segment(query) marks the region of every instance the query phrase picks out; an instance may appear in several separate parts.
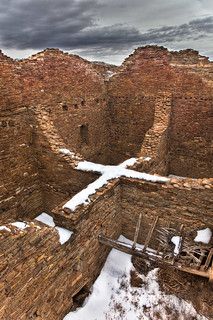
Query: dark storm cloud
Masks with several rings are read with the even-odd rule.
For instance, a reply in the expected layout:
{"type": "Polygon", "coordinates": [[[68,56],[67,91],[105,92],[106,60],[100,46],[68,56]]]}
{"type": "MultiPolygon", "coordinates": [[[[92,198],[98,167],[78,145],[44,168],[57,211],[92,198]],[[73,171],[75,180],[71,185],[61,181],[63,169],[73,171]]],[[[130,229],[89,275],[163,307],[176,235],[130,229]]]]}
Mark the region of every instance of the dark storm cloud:
{"type": "Polygon", "coordinates": [[[57,46],[59,39],[64,38],[66,42],[70,42],[73,34],[74,35],[78,34],[82,30],[95,24],[94,20],[95,14],[95,8],[98,7],[96,0],[50,0],[0,0],[0,41],[2,45],[9,48],[12,47],[23,49],[28,48],[40,48],[47,45],[57,46]]]}
{"type": "Polygon", "coordinates": [[[176,43],[190,39],[197,40],[203,38],[207,38],[213,34],[213,16],[193,20],[185,24],[159,27],[150,29],[145,32],[140,32],[137,28],[122,24],[115,24],[108,26],[102,26],[97,24],[99,21],[99,11],[103,6],[103,2],[96,0],[27,0],[0,0],[0,45],[6,48],[27,49],[39,49],[47,47],[59,47],[66,50],[77,49],[86,49],[90,52],[94,50],[102,51],[109,50],[116,53],[120,50],[124,50],[130,46],[153,43],[160,44],[176,43]]]}

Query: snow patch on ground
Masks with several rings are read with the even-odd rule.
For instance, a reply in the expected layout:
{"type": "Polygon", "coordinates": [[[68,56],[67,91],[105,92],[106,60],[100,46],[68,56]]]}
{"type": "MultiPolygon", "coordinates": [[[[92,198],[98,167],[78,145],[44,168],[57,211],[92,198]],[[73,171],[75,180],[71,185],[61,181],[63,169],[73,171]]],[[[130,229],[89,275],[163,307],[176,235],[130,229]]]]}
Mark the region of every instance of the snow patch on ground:
{"type": "Polygon", "coordinates": [[[18,221],[18,222],[9,223],[12,225],[16,227],[21,230],[23,230],[29,226],[26,222],[22,222],[18,221]]]}
{"type": "Polygon", "coordinates": [[[59,235],[59,240],[61,244],[63,244],[68,241],[73,233],[73,232],[64,228],[56,226],[55,225],[54,221],[52,217],[46,213],[43,213],[41,214],[34,219],[38,221],[39,221],[51,227],[55,227],[59,235]]]}
{"type": "Polygon", "coordinates": [[[206,229],[199,230],[197,231],[197,235],[194,240],[196,242],[201,242],[205,244],[208,244],[210,241],[212,236],[212,232],[210,228],[206,228],[206,229]]]}
{"type": "Polygon", "coordinates": [[[171,242],[175,245],[174,251],[174,255],[178,255],[180,251],[180,249],[182,238],[179,236],[174,236],[171,238],[171,242]]]}
{"type": "Polygon", "coordinates": [[[11,232],[11,229],[7,228],[9,227],[4,226],[0,226],[0,231],[7,231],[11,232]]]}
{"type": "Polygon", "coordinates": [[[84,171],[91,171],[100,173],[102,176],[92,183],[88,185],[88,186],[77,194],[62,207],[74,211],[79,205],[84,204],[88,204],[90,201],[89,197],[97,192],[96,191],[108,183],[108,181],[117,178],[121,177],[121,176],[129,178],[141,179],[147,181],[164,183],[169,181],[169,179],[165,177],[162,177],[139,172],[125,168],[129,163],[133,163],[136,159],[132,158],[127,160],[120,165],[117,166],[96,164],[92,162],[84,161],[79,162],[76,169],[84,171]]]}
{"type": "MultiPolygon", "coordinates": [[[[173,295],[168,295],[160,291],[157,274],[159,269],[151,270],[147,276],[139,275],[143,281],[142,288],[131,287],[130,282],[130,271],[134,269],[131,260],[131,256],[113,249],[110,253],[100,275],[93,285],[92,292],[86,301],[83,307],[78,309],[74,312],[69,313],[63,320],[137,320],[141,319],[146,320],[162,320],[175,319],[179,320],[190,319],[203,320],[207,320],[205,317],[198,315],[191,304],[173,295]]],[[[132,244],[132,242],[122,236],[118,240],[132,244]]]]}

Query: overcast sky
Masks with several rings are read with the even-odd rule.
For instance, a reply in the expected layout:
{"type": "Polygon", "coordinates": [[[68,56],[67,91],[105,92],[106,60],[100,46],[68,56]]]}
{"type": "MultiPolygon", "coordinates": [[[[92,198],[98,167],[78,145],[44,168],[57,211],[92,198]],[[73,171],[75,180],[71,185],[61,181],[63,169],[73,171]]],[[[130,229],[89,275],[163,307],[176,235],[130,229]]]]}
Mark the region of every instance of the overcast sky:
{"type": "Polygon", "coordinates": [[[112,63],[118,64],[138,46],[153,44],[163,45],[171,49],[193,48],[208,56],[213,60],[213,0],[0,0],[0,48],[11,57],[18,58],[26,57],[47,47],[53,47],[76,53],[90,60],[100,60],[112,63]]]}

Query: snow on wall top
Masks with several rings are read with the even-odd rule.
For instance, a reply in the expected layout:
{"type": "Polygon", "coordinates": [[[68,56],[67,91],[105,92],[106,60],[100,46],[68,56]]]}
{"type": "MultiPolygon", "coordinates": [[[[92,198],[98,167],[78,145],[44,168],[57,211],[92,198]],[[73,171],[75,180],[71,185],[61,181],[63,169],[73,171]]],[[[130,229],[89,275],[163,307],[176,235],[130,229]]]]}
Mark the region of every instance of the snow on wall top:
{"type": "Polygon", "coordinates": [[[121,177],[140,179],[151,182],[156,182],[165,183],[170,181],[170,179],[163,177],[148,174],[135,171],[134,170],[126,169],[127,166],[134,165],[137,160],[136,158],[132,158],[125,161],[121,164],[117,166],[97,164],[92,162],[84,161],[79,162],[76,168],[77,170],[98,172],[103,175],[91,184],[90,184],[84,189],[77,194],[62,207],[73,211],[80,205],[83,204],[88,204],[90,201],[90,196],[96,193],[96,191],[108,183],[108,181],[121,177]]]}
{"type": "Polygon", "coordinates": [[[52,217],[46,213],[41,213],[40,215],[35,218],[35,220],[39,221],[47,225],[56,229],[59,235],[59,240],[61,244],[61,245],[68,241],[73,233],[73,232],[64,228],[56,226],[55,225],[54,221],[52,217]]]}

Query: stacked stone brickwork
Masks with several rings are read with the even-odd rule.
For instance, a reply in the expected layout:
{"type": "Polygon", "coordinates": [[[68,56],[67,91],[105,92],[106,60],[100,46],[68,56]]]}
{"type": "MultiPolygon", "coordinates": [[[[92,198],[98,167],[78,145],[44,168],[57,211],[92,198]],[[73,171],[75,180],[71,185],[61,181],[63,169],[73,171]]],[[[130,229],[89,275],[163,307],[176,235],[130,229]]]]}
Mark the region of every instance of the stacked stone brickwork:
{"type": "MultiPolygon", "coordinates": [[[[69,241],[63,245],[60,245],[57,232],[52,228],[47,227],[40,223],[31,223],[25,230],[20,230],[8,224],[5,226],[12,231],[0,230],[1,248],[1,262],[0,267],[1,273],[0,300],[0,317],[4,320],[15,320],[20,319],[27,320],[31,319],[42,320],[61,320],[73,305],[76,296],[84,287],[89,288],[99,273],[104,263],[109,252],[108,248],[101,245],[98,240],[98,235],[102,232],[108,236],[116,239],[121,232],[121,229],[118,206],[119,188],[111,188],[110,190],[106,189],[98,199],[88,209],[81,212],[81,218],[75,228],[75,233],[69,241]]],[[[67,226],[66,220],[64,223],[67,226]]]]}
{"type": "Polygon", "coordinates": [[[171,114],[169,140],[168,142],[169,146],[169,154],[168,158],[169,168],[168,172],[182,176],[195,177],[195,178],[212,176],[213,158],[213,96],[206,95],[188,96],[175,96],[174,94],[172,102],[172,110],[171,114]]]}
{"type": "MultiPolygon", "coordinates": [[[[115,239],[121,234],[133,240],[136,225],[140,212],[142,212],[142,222],[138,242],[143,242],[154,218],[159,214],[160,218],[158,226],[169,226],[177,228],[184,222],[185,228],[195,232],[196,228],[213,227],[213,217],[210,213],[213,206],[212,200],[210,196],[212,191],[212,183],[211,179],[189,180],[172,179],[171,183],[160,184],[123,178],[119,181],[115,180],[110,182],[95,194],[88,205],[77,208],[74,212],[69,214],[58,208],[54,213],[57,223],[75,231],[71,239],[65,245],[60,245],[57,231],[40,223],[30,223],[26,229],[20,230],[7,223],[6,227],[12,231],[2,230],[0,232],[2,253],[1,257],[1,295],[0,310],[2,319],[12,320],[21,319],[60,320],[71,308],[75,300],[75,296],[84,288],[89,288],[101,269],[108,253],[109,249],[99,243],[98,238],[100,234],[115,239]]],[[[151,244],[154,248],[156,244],[156,234],[154,234],[151,244]]]]}
{"type": "Polygon", "coordinates": [[[22,94],[23,90],[19,64],[0,53],[0,220],[5,217],[13,218],[17,216],[22,216],[28,213],[37,213],[41,211],[42,207],[42,197],[39,179],[38,169],[35,164],[34,151],[32,147],[33,133],[31,121],[27,106],[23,100],[22,94]]]}
{"type": "MultiPolygon", "coordinates": [[[[193,50],[173,52],[161,47],[148,46],[138,49],[119,67],[91,63],[77,56],[67,54],[55,49],[49,49],[22,61],[15,61],[0,53],[0,218],[11,231],[0,228],[1,250],[0,317],[4,320],[60,320],[74,306],[76,297],[82,289],[90,287],[105,262],[109,249],[99,243],[98,237],[101,233],[116,240],[121,233],[133,240],[137,220],[141,211],[143,215],[139,241],[143,242],[154,216],[160,215],[159,224],[177,227],[184,222],[186,229],[208,226],[213,229],[212,202],[212,180],[204,177],[211,177],[213,172],[212,142],[213,138],[212,125],[212,63],[193,50]],[[80,160],[87,160],[109,164],[117,163],[137,155],[141,156],[135,166],[148,172],[162,174],[174,174],[202,179],[176,179],[164,184],[124,178],[113,179],[91,196],[88,204],[79,206],[73,213],[63,209],[63,204],[97,177],[97,174],[75,170],[80,160]],[[10,221],[25,219],[30,222],[41,211],[51,212],[58,225],[71,229],[74,233],[71,239],[61,247],[56,231],[40,223],[32,224],[22,231],[10,225],[10,221]]],[[[150,244],[155,246],[155,240],[150,244]]]]}
{"type": "Polygon", "coordinates": [[[108,144],[109,138],[108,121],[109,115],[106,103],[106,91],[104,83],[104,77],[94,68],[93,64],[77,56],[66,54],[59,50],[53,49],[49,49],[30,57],[32,58],[24,60],[20,63],[24,80],[24,100],[30,105],[35,107],[39,105],[43,106],[50,113],[55,126],[68,148],[76,150],[89,160],[102,162],[108,162],[108,144]]]}
{"type": "MultiPolygon", "coordinates": [[[[152,171],[167,172],[169,168],[167,160],[169,150],[168,148],[174,135],[170,126],[170,119],[174,119],[173,112],[178,112],[172,108],[171,109],[173,96],[179,96],[186,100],[187,105],[186,110],[191,108],[190,101],[186,99],[189,96],[193,97],[194,101],[198,100],[201,96],[210,98],[212,95],[212,83],[207,76],[207,69],[211,75],[212,63],[192,50],[185,51],[178,53],[169,51],[163,47],[151,46],[138,49],[124,61],[119,72],[109,80],[109,107],[114,111],[115,125],[111,124],[113,130],[112,134],[114,143],[112,147],[115,162],[122,157],[122,160],[128,156],[130,148],[134,154],[140,154],[141,146],[143,151],[141,155],[147,154],[146,149],[148,143],[150,151],[155,149],[156,162],[152,171]],[[131,120],[124,121],[132,112],[132,119],[138,119],[133,124],[131,120]],[[142,96],[151,99],[152,103],[142,102],[142,96]],[[163,120],[164,109],[168,109],[167,120],[163,120]],[[202,66],[205,67],[205,73],[201,72],[202,66]],[[135,132],[135,139],[132,139],[133,132],[135,132]],[[156,126],[157,119],[160,120],[158,125],[156,126]],[[143,116],[141,117],[141,110],[143,110],[143,116]],[[156,110],[162,110],[160,114],[156,110]],[[116,112],[119,112],[119,116],[116,116],[116,112]],[[143,118],[146,113],[146,119],[143,118]],[[134,140],[134,143],[128,143],[134,140]]],[[[200,173],[196,170],[196,176],[204,176],[208,177],[210,171],[206,169],[206,162],[200,161],[200,173]]],[[[179,173],[184,176],[191,174],[179,165],[179,173]]],[[[187,128],[183,128],[180,143],[185,141],[184,135],[187,135],[187,128]]],[[[204,142],[205,148],[207,153],[211,153],[211,147],[208,142],[204,142]]],[[[212,126],[212,117],[206,114],[207,123],[211,122],[208,131],[210,131],[212,126]]],[[[199,150],[193,147],[194,157],[199,157],[199,150]]],[[[172,153],[172,158],[178,156],[173,148],[172,153]]],[[[199,112],[201,112],[201,106],[198,106],[199,112]]],[[[181,121],[176,116],[175,121],[181,121]]],[[[186,157],[188,152],[184,150],[186,157]]],[[[211,130],[211,140],[213,135],[211,130]]],[[[172,171],[175,167],[171,166],[172,171]]],[[[177,171],[173,172],[168,173],[177,173],[177,171]]]]}
{"type": "MultiPolygon", "coordinates": [[[[150,161],[149,172],[155,173],[156,172],[163,175],[167,175],[168,171],[168,128],[170,119],[171,109],[171,95],[166,94],[163,100],[162,94],[156,101],[154,120],[153,125],[147,132],[145,136],[140,154],[144,159],[149,159],[150,161]]],[[[147,161],[145,160],[142,164],[141,171],[146,170],[147,161]]]]}
{"type": "Polygon", "coordinates": [[[34,117],[34,129],[35,133],[34,140],[34,148],[36,151],[37,161],[39,169],[41,186],[42,186],[43,202],[43,210],[49,212],[57,206],[62,201],[72,196],[78,192],[97,177],[96,174],[87,173],[83,173],[75,169],[75,168],[79,161],[83,159],[81,155],[72,151],[68,155],[63,153],[63,150],[68,151],[65,147],[64,141],[54,124],[51,114],[44,107],[39,105],[35,108],[31,108],[31,112],[34,117]]]}
{"type": "MultiPolygon", "coordinates": [[[[127,238],[133,239],[133,237],[139,215],[142,211],[142,219],[139,237],[139,242],[143,243],[150,228],[156,216],[159,216],[159,221],[157,225],[157,229],[160,227],[171,227],[180,231],[181,224],[184,224],[184,230],[189,230],[193,232],[194,238],[196,235],[196,230],[206,227],[213,228],[213,216],[212,211],[213,207],[212,194],[213,188],[212,179],[200,179],[196,180],[190,179],[172,179],[170,184],[157,184],[127,180],[126,178],[121,181],[121,212],[123,225],[122,232],[127,238]]],[[[155,233],[149,245],[154,248],[157,243],[157,234],[155,233]]]]}

